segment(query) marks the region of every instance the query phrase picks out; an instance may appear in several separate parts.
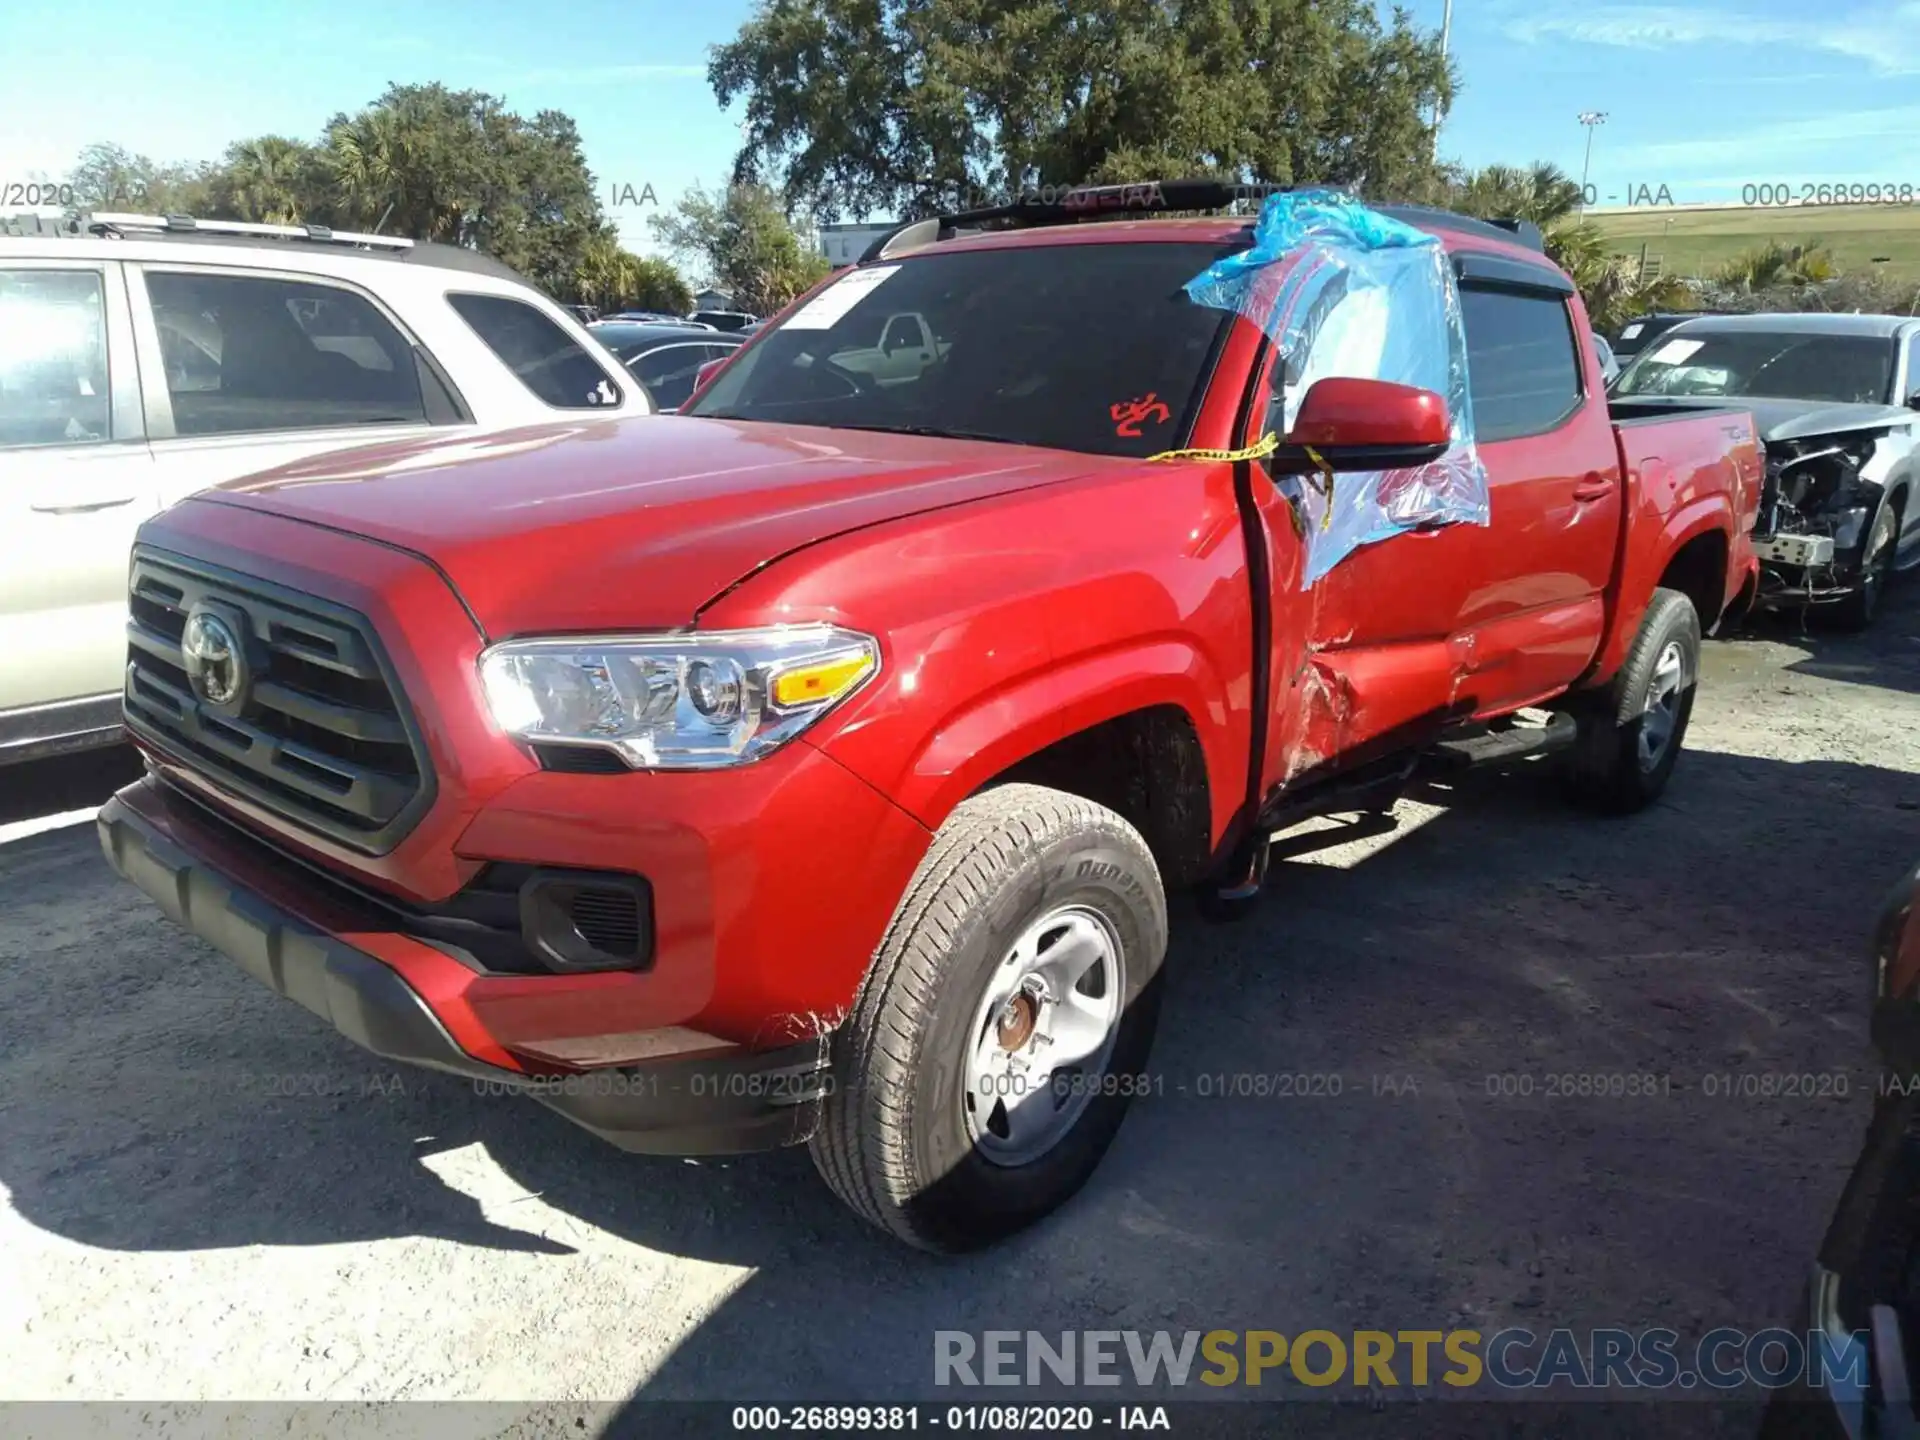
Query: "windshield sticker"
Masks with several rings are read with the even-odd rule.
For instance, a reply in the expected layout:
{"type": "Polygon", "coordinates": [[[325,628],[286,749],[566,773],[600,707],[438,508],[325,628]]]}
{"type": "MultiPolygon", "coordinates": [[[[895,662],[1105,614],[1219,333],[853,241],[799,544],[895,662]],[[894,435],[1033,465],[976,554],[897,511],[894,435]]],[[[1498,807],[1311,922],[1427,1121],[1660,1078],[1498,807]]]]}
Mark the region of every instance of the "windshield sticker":
{"type": "Polygon", "coordinates": [[[1626,326],[1621,333],[1621,340],[1631,339],[1639,335],[1644,327],[1641,323],[1636,322],[1626,326]]]}
{"type": "Polygon", "coordinates": [[[785,322],[783,328],[793,330],[816,329],[830,329],[873,291],[899,270],[898,265],[853,270],[821,292],[785,322]]]}
{"type": "Polygon", "coordinates": [[[1650,362],[1669,365],[1677,365],[1685,361],[1703,346],[1704,342],[1700,340],[1680,339],[1668,341],[1650,355],[1650,362]]]}
{"type": "Polygon", "coordinates": [[[1117,403],[1109,407],[1109,414],[1115,422],[1115,434],[1120,437],[1137,438],[1142,437],[1141,424],[1151,418],[1155,424],[1166,424],[1170,419],[1170,412],[1167,406],[1157,398],[1157,392],[1148,392],[1145,396],[1129,401],[1117,403]]]}

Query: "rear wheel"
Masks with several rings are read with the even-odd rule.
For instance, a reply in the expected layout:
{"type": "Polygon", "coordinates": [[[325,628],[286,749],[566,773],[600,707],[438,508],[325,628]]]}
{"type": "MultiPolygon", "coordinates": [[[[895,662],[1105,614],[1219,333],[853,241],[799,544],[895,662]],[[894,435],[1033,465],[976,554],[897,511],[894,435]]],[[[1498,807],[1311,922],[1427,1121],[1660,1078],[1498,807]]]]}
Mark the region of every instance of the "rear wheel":
{"type": "Polygon", "coordinates": [[[1899,516],[1892,502],[1881,506],[1864,549],[1858,587],[1832,609],[1835,621],[1844,628],[1859,630],[1867,628],[1878,613],[1886,586],[1892,577],[1896,555],[1899,516]]]}
{"type": "Polygon", "coordinates": [[[1155,1029],[1168,919],[1160,876],[1143,839],[1118,814],[1078,797],[1032,785],[1006,785],[967,800],[942,826],[878,952],[853,1014],[834,1038],[834,1083],[811,1147],[816,1166],[835,1192],[868,1221],[922,1249],[953,1252],[987,1244],[1037,1221],[1069,1198],[1090,1176],[1147,1078],[1143,1071],[1155,1029]]]}
{"type": "Polygon", "coordinates": [[[1701,645],[1700,619],[1688,596],[1663,587],[1655,590],[1628,656],[1612,684],[1575,712],[1580,727],[1569,777],[1575,798],[1591,808],[1616,813],[1633,812],[1651,803],[1664,790],[1683,743],[1697,686],[1701,645]]]}

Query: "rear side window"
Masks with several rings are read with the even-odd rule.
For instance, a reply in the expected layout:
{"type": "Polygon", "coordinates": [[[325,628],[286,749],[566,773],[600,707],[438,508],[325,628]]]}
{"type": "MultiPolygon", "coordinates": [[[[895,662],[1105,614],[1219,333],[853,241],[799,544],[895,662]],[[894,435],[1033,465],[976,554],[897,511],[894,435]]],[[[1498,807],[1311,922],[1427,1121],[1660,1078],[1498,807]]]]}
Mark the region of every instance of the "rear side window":
{"type": "Polygon", "coordinates": [[[1460,286],[1468,361],[1468,374],[1475,438],[1483,443],[1538,434],[1554,429],[1578,407],[1581,396],[1580,364],[1573,330],[1565,301],[1555,295],[1467,284],[1460,286]]]}
{"type": "Polygon", "coordinates": [[[94,443],[110,440],[108,360],[101,275],[97,270],[0,269],[0,448],[94,443]]]}
{"type": "Polygon", "coordinates": [[[367,299],[348,291],[291,278],[257,278],[182,272],[148,272],[144,278],[158,334],[177,435],[189,436],[428,423],[411,345],[367,299]]]}
{"type": "Polygon", "coordinates": [[[449,294],[449,303],[493,352],[541,402],[554,408],[571,410],[614,407],[621,403],[622,393],[606,370],[556,323],[534,306],[506,297],[475,294],[449,294]]]}

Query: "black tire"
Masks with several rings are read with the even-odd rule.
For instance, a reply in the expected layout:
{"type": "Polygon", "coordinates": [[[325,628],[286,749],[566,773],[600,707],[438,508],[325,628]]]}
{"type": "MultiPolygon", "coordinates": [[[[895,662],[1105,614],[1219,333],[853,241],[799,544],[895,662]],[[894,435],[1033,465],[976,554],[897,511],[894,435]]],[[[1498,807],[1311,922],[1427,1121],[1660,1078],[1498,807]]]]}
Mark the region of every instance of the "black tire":
{"type": "Polygon", "coordinates": [[[1131,1093],[1144,1093],[1144,1069],[1156,1027],[1168,924],[1162,879],[1142,836],[1119,815],[1090,801],[1035,785],[1009,783],[961,804],[940,828],[880,946],[850,1018],[833,1036],[833,1083],[810,1147],[816,1167],[835,1192],[869,1222],[919,1248],[942,1253],[978,1248],[1031,1225],[1070,1198],[1093,1173],[1124,1117],[1131,1093]],[[1088,1071],[1074,1091],[1091,1095],[1052,1147],[1024,1164],[995,1163],[976,1144],[967,1121],[967,1059],[989,984],[1017,939],[1047,915],[1068,904],[1092,914],[1117,944],[1121,1010],[1101,1076],[1088,1071]]]}
{"type": "Polygon", "coordinates": [[[1886,503],[1880,507],[1864,549],[1860,576],[1856,589],[1831,607],[1831,616],[1837,627],[1860,632],[1867,629],[1877,616],[1886,587],[1894,575],[1900,517],[1894,504],[1886,503]]]}
{"type": "Polygon", "coordinates": [[[1664,791],[1683,744],[1699,677],[1702,624],[1691,600],[1679,591],[1655,589],[1626,660],[1610,685],[1574,710],[1579,730],[1569,774],[1573,797],[1586,807],[1608,813],[1630,813],[1651,804],[1664,791]],[[1649,716],[1649,701],[1671,647],[1676,647],[1682,670],[1665,739],[1649,764],[1642,742],[1657,731],[1658,717],[1649,716]]]}

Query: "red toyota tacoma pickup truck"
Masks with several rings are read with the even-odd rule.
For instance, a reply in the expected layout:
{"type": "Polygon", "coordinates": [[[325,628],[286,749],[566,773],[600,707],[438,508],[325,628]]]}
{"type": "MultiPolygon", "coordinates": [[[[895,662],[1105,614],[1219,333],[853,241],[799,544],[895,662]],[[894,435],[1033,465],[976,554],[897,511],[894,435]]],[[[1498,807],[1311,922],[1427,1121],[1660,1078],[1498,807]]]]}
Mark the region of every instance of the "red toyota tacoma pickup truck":
{"type": "Polygon", "coordinates": [[[1438,212],[1392,211],[1442,240],[1456,275],[1491,523],[1449,525],[1364,545],[1307,586],[1298,516],[1277,482],[1313,467],[1375,472],[1432,461],[1448,447],[1448,408],[1436,394],[1360,377],[1318,381],[1276,450],[1252,459],[1291,370],[1258,325],[1188,300],[1181,282],[1250,244],[1247,218],[1157,215],[1066,224],[1075,211],[1028,204],[958,227],[922,221],[791,309],[706,379],[682,415],[347,451],[200,494],[146,524],[131,565],[126,721],[149,772],[102,808],[98,830],[109,861],[177,921],[374,1053],[524,1091],[626,1150],[687,1155],[807,1142],[826,1181],[864,1218],[933,1250],[979,1246],[1044,1216],[1086,1181],[1148,1076],[1172,893],[1197,889],[1205,913],[1234,914],[1260,886],[1270,834],[1309,814],[1381,809],[1431,769],[1559,750],[1577,799],[1629,811],[1659,795],[1682,747],[1703,635],[1749,582],[1762,452],[1744,411],[1610,417],[1581,302],[1564,275],[1514,231],[1438,212]]]}

